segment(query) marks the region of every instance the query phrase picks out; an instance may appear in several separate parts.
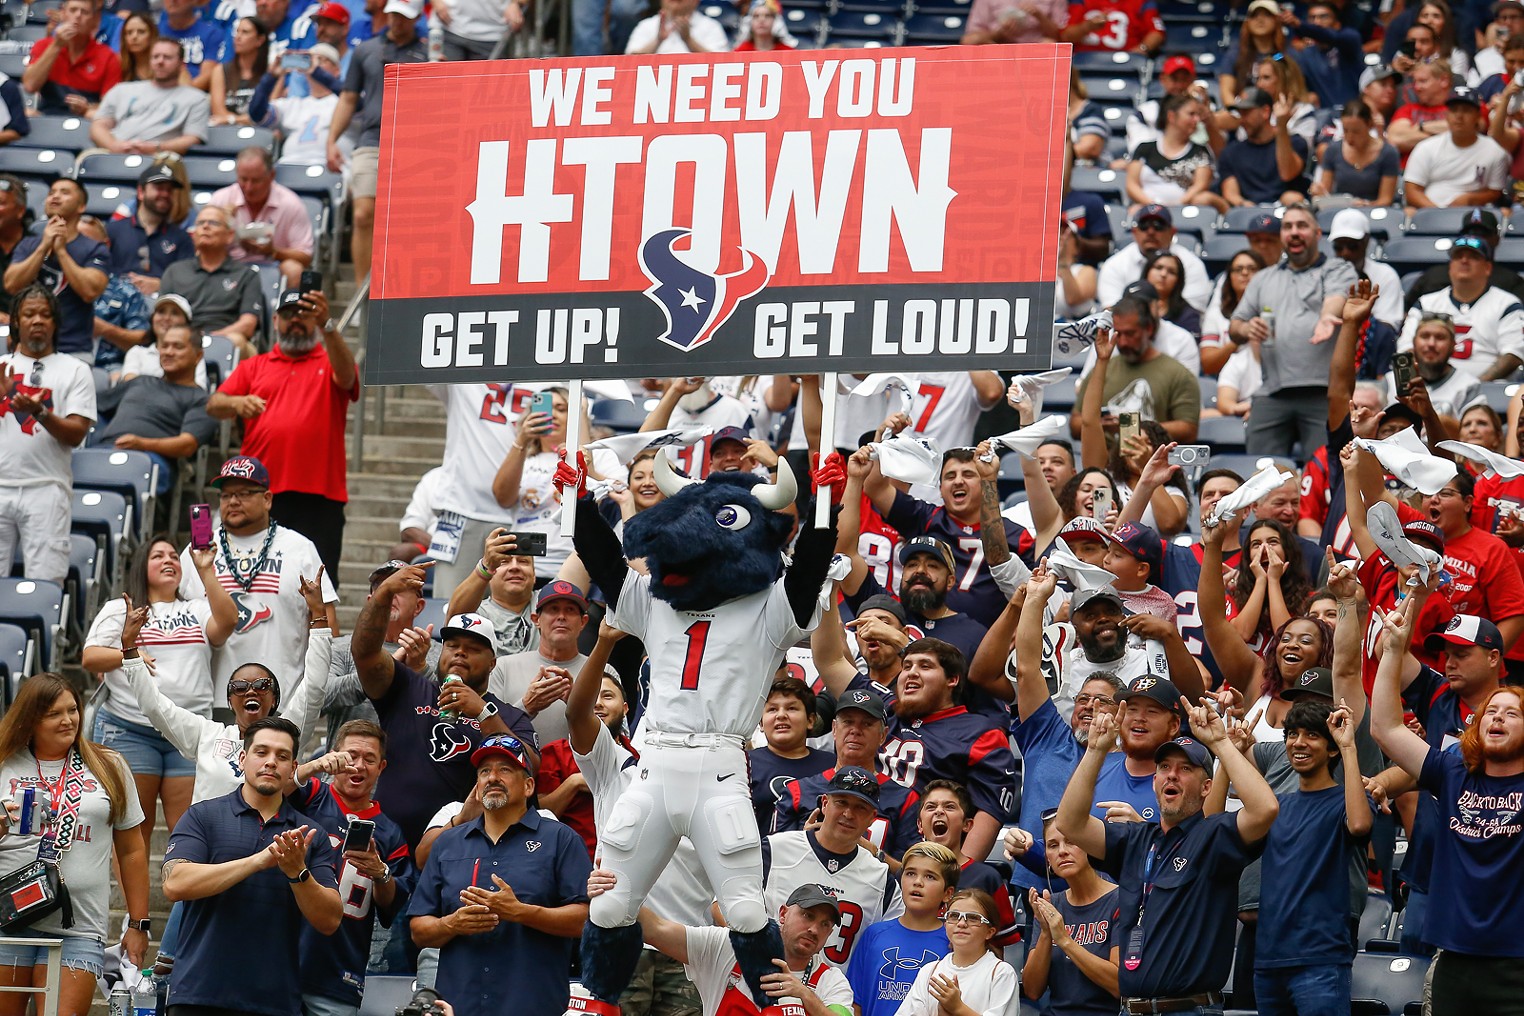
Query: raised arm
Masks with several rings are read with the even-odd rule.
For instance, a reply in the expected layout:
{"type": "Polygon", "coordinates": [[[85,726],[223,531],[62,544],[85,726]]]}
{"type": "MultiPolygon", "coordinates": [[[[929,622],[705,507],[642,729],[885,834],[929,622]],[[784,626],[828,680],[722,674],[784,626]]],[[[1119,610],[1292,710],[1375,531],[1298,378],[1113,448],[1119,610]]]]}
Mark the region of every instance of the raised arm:
{"type": "Polygon", "coordinates": [[[358,678],[367,697],[373,700],[383,698],[389,691],[395,672],[393,656],[385,651],[385,633],[389,624],[392,600],[401,591],[411,589],[420,595],[423,583],[432,562],[405,566],[384,579],[366,602],[357,620],[351,643],[351,651],[358,678]]]}
{"type": "Polygon", "coordinates": [[[1353,727],[1358,727],[1365,715],[1368,705],[1362,682],[1361,657],[1363,637],[1366,627],[1363,590],[1352,567],[1335,561],[1332,548],[1325,550],[1328,569],[1327,588],[1334,594],[1337,604],[1337,619],[1335,625],[1332,667],[1334,699],[1344,703],[1349,710],[1353,727]]]}
{"type": "Polygon", "coordinates": [[[1071,422],[1071,431],[1075,430],[1074,423],[1078,424],[1077,432],[1081,439],[1081,455],[1083,468],[1107,469],[1110,459],[1101,413],[1104,402],[1105,379],[1114,349],[1114,337],[1110,329],[1097,329],[1094,348],[1096,359],[1094,367],[1082,383],[1084,388],[1077,420],[1071,422]]]}
{"type": "Polygon", "coordinates": [[[1044,625],[1046,609],[1056,587],[1056,579],[1042,567],[1028,583],[1024,600],[1020,606],[1020,617],[1016,628],[1014,651],[1017,664],[1015,693],[1018,716],[1024,720],[1032,716],[1051,696],[1042,666],[1044,625]]]}
{"type": "Polygon", "coordinates": [[[1192,735],[1218,757],[1221,769],[1237,791],[1243,806],[1237,814],[1237,826],[1240,837],[1247,843],[1256,843],[1265,837],[1278,813],[1279,807],[1275,794],[1256,767],[1241,754],[1229,736],[1223,720],[1209,700],[1203,698],[1194,707],[1182,696],[1182,705],[1187,706],[1192,735]]]}
{"type": "Polygon", "coordinates": [[[490,577],[516,549],[516,538],[503,527],[493,529],[484,539],[482,560],[461,581],[451,594],[447,611],[447,616],[476,611],[490,591],[490,577]]]}
{"type": "Polygon", "coordinates": [[[1358,752],[1355,743],[1357,721],[1353,718],[1348,704],[1341,700],[1338,707],[1329,716],[1328,725],[1340,755],[1343,767],[1343,782],[1346,813],[1346,828],[1353,836],[1369,836],[1373,823],[1373,817],[1367,803],[1364,780],[1360,772],[1358,752]]]}
{"type": "MultiPolygon", "coordinates": [[[[1012,650],[1012,641],[1018,630],[1025,603],[1031,595],[1029,588],[1035,580],[1035,576],[1017,588],[1002,611],[986,631],[968,667],[968,681],[996,698],[1008,702],[1017,697],[1017,692],[1006,677],[1006,662],[1012,650]]],[[[1044,567],[1040,566],[1037,573],[1044,573],[1044,567]]]]}
{"type": "MultiPolygon", "coordinates": [[[[817,608],[819,594],[827,579],[837,540],[835,515],[840,507],[832,506],[830,526],[824,529],[815,528],[812,521],[801,528],[795,544],[792,562],[784,576],[784,586],[797,626],[806,629],[817,608]]],[[[801,519],[814,519],[814,498],[810,498],[807,513],[801,513],[801,519]]]]}
{"type": "Polygon", "coordinates": [[[1235,514],[1221,521],[1218,525],[1205,527],[1203,531],[1204,556],[1200,572],[1199,609],[1207,642],[1228,684],[1248,696],[1251,682],[1260,674],[1260,659],[1226,619],[1226,594],[1223,577],[1222,543],[1229,528],[1239,525],[1239,516],[1235,514]]]}
{"type": "Polygon", "coordinates": [[[1372,694],[1371,713],[1371,731],[1377,743],[1388,758],[1413,777],[1419,776],[1429,751],[1428,743],[1404,724],[1401,688],[1402,663],[1409,651],[1414,625],[1428,596],[1428,590],[1421,587],[1412,591],[1395,610],[1387,612],[1373,605],[1372,610],[1383,626],[1384,653],[1378,666],[1372,694]]]}
{"type": "Polygon", "coordinates": [[[1105,860],[1105,827],[1101,820],[1092,814],[1096,782],[1105,757],[1115,745],[1118,733],[1116,717],[1110,712],[1097,710],[1092,719],[1085,752],[1066,787],[1059,806],[1056,820],[1059,829],[1067,839],[1084,849],[1090,857],[1105,860]]]}
{"type": "MultiPolygon", "coordinates": [[[[600,590],[611,608],[616,608],[627,575],[630,569],[624,557],[622,545],[599,511],[593,497],[584,495],[578,498],[576,506],[576,529],[573,539],[575,549],[584,566],[600,590]]],[[[562,497],[567,496],[568,490],[563,490],[562,497]]]]}
{"type": "Polygon", "coordinates": [[[601,686],[601,682],[613,648],[625,633],[604,621],[600,623],[598,641],[574,680],[566,702],[565,713],[570,744],[574,752],[587,756],[593,749],[601,722],[593,712],[601,686]]]}

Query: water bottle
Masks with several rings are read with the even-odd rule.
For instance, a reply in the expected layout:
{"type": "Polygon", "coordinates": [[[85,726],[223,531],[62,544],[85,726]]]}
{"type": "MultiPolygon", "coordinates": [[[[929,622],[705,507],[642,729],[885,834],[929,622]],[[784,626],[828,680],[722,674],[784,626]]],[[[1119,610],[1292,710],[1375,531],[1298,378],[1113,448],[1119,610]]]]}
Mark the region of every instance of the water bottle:
{"type": "MultiPolygon", "coordinates": [[[[457,711],[450,709],[440,709],[440,719],[453,720],[457,719],[459,715],[457,711]]],[[[447,687],[451,683],[461,683],[463,679],[453,673],[446,676],[442,684],[443,687],[447,687]]]]}
{"type": "Polygon", "coordinates": [[[158,999],[156,989],[153,981],[152,970],[143,970],[137,985],[131,990],[131,1002],[132,1016],[156,1016],[158,999]]]}
{"type": "Polygon", "coordinates": [[[445,30],[437,15],[430,19],[430,26],[428,32],[428,57],[430,62],[440,62],[444,60],[444,49],[443,42],[445,30]]]}
{"type": "Polygon", "coordinates": [[[116,985],[111,992],[108,1001],[108,1008],[109,1016],[134,1016],[132,1009],[131,994],[123,981],[118,981],[116,985]]]}
{"type": "Polygon", "coordinates": [[[1261,343],[1262,349],[1266,349],[1273,348],[1275,344],[1275,337],[1274,314],[1270,307],[1266,306],[1261,309],[1260,317],[1267,327],[1268,333],[1261,343]]]}

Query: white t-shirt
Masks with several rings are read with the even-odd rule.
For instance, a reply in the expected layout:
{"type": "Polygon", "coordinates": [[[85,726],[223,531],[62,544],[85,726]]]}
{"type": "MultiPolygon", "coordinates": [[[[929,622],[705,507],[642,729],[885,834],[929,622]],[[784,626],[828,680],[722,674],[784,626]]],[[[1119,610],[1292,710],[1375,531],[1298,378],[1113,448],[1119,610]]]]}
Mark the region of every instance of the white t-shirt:
{"type": "MultiPolygon", "coordinates": [[[[136,346],[126,352],[121,372],[124,378],[135,376],[164,377],[157,346],[151,343],[136,346]]],[[[204,359],[197,364],[195,375],[196,384],[203,389],[210,388],[204,359]]]]}
{"type": "Polygon", "coordinates": [[[415,528],[432,533],[437,523],[438,507],[446,497],[447,476],[443,467],[434,467],[421,477],[399,522],[399,530],[415,528]]]}
{"type": "MultiPolygon", "coordinates": [[[[690,16],[690,36],[705,52],[728,52],[731,48],[729,39],[722,25],[717,21],[695,10],[690,16]]],[[[626,49],[627,53],[644,52],[658,39],[663,14],[656,14],[639,22],[632,31],[626,49]]],[[[677,32],[671,32],[654,50],[659,54],[690,53],[689,46],[677,32]]]]}
{"type": "MultiPolygon", "coordinates": [[[[209,600],[201,598],[149,603],[149,620],[140,631],[139,648],[153,658],[156,683],[163,694],[184,708],[199,715],[209,717],[215,703],[211,676],[212,650],[204,628],[212,616],[209,600]]],[[[120,650],[126,607],[121,598],[107,601],[96,617],[83,644],[120,650]]],[[[102,675],[111,695],[106,709],[124,721],[151,727],[153,722],[139,709],[125,673],[119,668],[102,675]]]]}
{"type": "Polygon", "coordinates": [[[970,373],[965,371],[914,374],[909,378],[915,385],[913,402],[910,412],[911,432],[934,440],[941,450],[972,446],[976,423],[982,411],[989,407],[980,403],[970,373]]]}
{"type": "Polygon", "coordinates": [[[322,97],[310,96],[288,97],[272,100],[271,105],[277,112],[284,140],[279,163],[297,165],[321,165],[326,163],[329,128],[338,102],[338,94],[331,93],[322,97]]]}
{"type": "Polygon", "coordinates": [[[513,511],[498,504],[491,491],[492,480],[514,442],[516,413],[512,412],[513,385],[509,384],[452,384],[427,386],[446,406],[446,436],[441,468],[445,471],[444,497],[437,507],[442,511],[452,511],[473,519],[497,525],[512,526],[513,511]]]}
{"type": "MultiPolygon", "coordinates": [[[[731,944],[729,931],[725,928],[691,927],[686,928],[687,961],[685,971],[697,989],[701,999],[703,1016],[715,1016],[728,992],[737,991],[750,1003],[751,998],[742,976],[731,944]]],[[[841,1006],[850,1012],[853,1005],[853,993],[845,976],[839,969],[812,959],[808,972],[796,972],[806,984],[812,983],[817,996],[826,1006],[841,1006]]],[[[773,1000],[774,1004],[785,1002],[786,998],[773,1000]]]]}
{"type": "MultiPolygon", "coordinates": [[[[289,695],[301,679],[308,628],[308,609],[299,587],[300,577],[315,578],[322,563],[315,546],[304,535],[277,525],[262,567],[253,576],[247,591],[234,579],[223,552],[222,527],[219,521],[213,529],[216,575],[238,607],[238,621],[232,635],[213,655],[213,688],[222,689],[235,669],[247,662],[258,662],[270,668],[281,682],[283,695],[289,695]]],[[[236,559],[249,563],[259,558],[267,533],[262,530],[249,536],[228,535],[227,544],[236,559]]],[[[205,590],[187,549],[181,553],[182,578],[179,593],[187,599],[204,598],[205,590]]],[[[336,603],[338,598],[326,573],[321,580],[324,603],[336,603]]]]}
{"type": "Polygon", "coordinates": [[[756,436],[753,414],[741,400],[716,392],[714,400],[697,410],[686,409],[680,404],[674,408],[669,419],[669,426],[699,425],[711,427],[711,435],[685,447],[672,446],[678,467],[690,477],[702,479],[708,475],[710,468],[710,450],[713,434],[727,427],[738,427],[747,432],[747,436],[756,436]]]}
{"type": "Polygon", "coordinates": [[[1479,379],[1504,352],[1524,359],[1524,305],[1510,292],[1493,285],[1474,303],[1461,304],[1454,300],[1450,287],[1420,296],[1417,305],[1407,313],[1397,345],[1398,351],[1411,351],[1415,333],[1423,311],[1439,311],[1453,318],[1456,334],[1456,345],[1450,359],[1451,365],[1479,379]]]}
{"type": "MultiPolygon", "coordinates": [[[[856,449],[861,436],[877,429],[888,416],[892,408],[897,410],[901,404],[898,394],[893,395],[892,402],[890,393],[886,392],[871,396],[855,396],[848,394],[861,378],[843,374],[838,381],[839,390],[837,397],[835,436],[835,447],[856,449]]],[[[788,442],[790,449],[804,449],[807,443],[804,432],[803,413],[796,409],[788,442]]]]}
{"type": "MultiPolygon", "coordinates": [[[[1141,278],[1146,257],[1133,242],[1115,253],[1102,264],[1097,281],[1097,304],[1109,308],[1119,299],[1127,285],[1141,278]]],[[[1212,282],[1201,260],[1190,250],[1175,241],[1169,251],[1179,257],[1185,269],[1183,297],[1196,310],[1205,310],[1212,288],[1212,282]]]]}
{"type": "MultiPolygon", "coordinates": [[[[0,487],[24,487],[54,484],[72,490],[71,448],[61,442],[29,415],[22,420],[6,398],[3,403],[7,411],[0,417],[0,487]]],[[[19,392],[39,396],[54,414],[63,417],[78,415],[94,421],[97,415],[94,383],[91,369],[78,359],[67,354],[54,353],[38,361],[17,352],[0,356],[0,363],[9,365],[19,392]],[[30,384],[38,364],[41,370],[36,373],[37,385],[30,384]]]]}
{"type": "MultiPolygon", "coordinates": [[[[1098,674],[1107,673],[1115,675],[1124,685],[1151,672],[1151,667],[1161,677],[1168,677],[1168,663],[1161,643],[1128,635],[1123,656],[1117,660],[1097,663],[1091,660],[1080,643],[1071,623],[1059,622],[1045,626],[1043,636],[1042,671],[1056,709],[1066,721],[1072,717],[1075,697],[1086,681],[1098,674]]],[[[1017,662],[1013,653],[1008,655],[1005,671],[1013,689],[1017,688],[1017,662]]]]}
{"type": "Polygon", "coordinates": [[[899,1007],[897,1016],[940,1016],[939,1002],[930,994],[929,985],[932,975],[956,977],[964,1004],[982,1016],[1016,1016],[1020,1013],[1019,979],[1015,970],[992,952],[988,952],[969,967],[958,967],[950,955],[921,967],[913,984],[899,1007]]]}
{"type": "Polygon", "coordinates": [[[750,414],[752,434],[767,441],[771,434],[775,415],[767,405],[766,400],[772,386],[773,374],[758,375],[749,385],[744,384],[746,377],[737,375],[707,378],[707,382],[714,391],[739,401],[750,414]]]}
{"type": "Polygon", "coordinates": [[[1253,354],[1252,348],[1247,343],[1235,350],[1221,370],[1218,378],[1219,384],[1234,387],[1238,392],[1240,401],[1245,400],[1252,396],[1263,384],[1263,373],[1261,363],[1253,354]]]}
{"type": "MultiPolygon", "coordinates": [[[[516,532],[543,532],[547,535],[546,554],[535,558],[536,577],[540,579],[553,579],[574,549],[572,539],[561,532],[562,505],[553,481],[560,459],[554,451],[543,451],[533,455],[526,455],[521,471],[518,502],[508,510],[512,515],[509,525],[516,532]]],[[[594,449],[591,468],[607,479],[623,479],[626,472],[613,452],[606,449],[594,449]]]]}
{"type": "MultiPolygon", "coordinates": [[[[71,846],[62,853],[60,872],[69,889],[74,921],[69,929],[62,928],[62,910],[40,920],[30,930],[63,937],[92,937],[114,941],[119,929],[107,927],[111,895],[113,832],[136,828],[145,820],[130,771],[121,756],[108,750],[108,758],[119,767],[124,791],[123,807],[114,824],[110,820],[110,800],[103,785],[87,771],[83,776],[85,790],[77,812],[77,826],[71,846]]],[[[35,788],[39,801],[50,800],[50,788],[58,789],[67,760],[40,761],[24,746],[0,766],[0,795],[20,803],[25,789],[35,788]]],[[[0,873],[9,874],[37,859],[39,836],[20,834],[16,825],[11,834],[0,838],[0,873]]]]}
{"type": "Polygon", "coordinates": [[[1412,151],[1405,169],[1406,181],[1422,186],[1426,195],[1436,206],[1449,207],[1458,196],[1478,190],[1503,189],[1507,186],[1511,157],[1496,141],[1484,134],[1468,147],[1457,146],[1448,132],[1421,141],[1412,151]]]}

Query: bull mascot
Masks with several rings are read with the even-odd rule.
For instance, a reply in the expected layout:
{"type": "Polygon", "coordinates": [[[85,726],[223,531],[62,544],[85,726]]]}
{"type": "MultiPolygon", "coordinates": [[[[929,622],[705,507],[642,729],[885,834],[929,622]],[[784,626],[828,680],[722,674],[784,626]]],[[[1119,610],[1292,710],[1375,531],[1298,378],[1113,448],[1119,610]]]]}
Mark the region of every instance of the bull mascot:
{"type": "MultiPolygon", "coordinates": [[[[775,483],[749,472],[722,472],[700,482],[674,472],[663,450],[654,460],[655,479],[667,499],[626,521],[623,547],[588,496],[578,499],[574,547],[610,605],[609,623],[641,639],[649,659],[650,689],[642,726],[639,772],[618,799],[599,835],[602,866],[618,875],[613,889],[593,899],[581,946],[581,980],[592,1000],[575,1000],[576,1008],[618,1016],[617,1000],[631,981],[642,949],[638,910],[684,835],[691,841],[716,894],[742,973],[759,1008],[770,1004],[759,983],[783,954],[781,938],[764,905],[761,843],[749,794],[747,751],[772,681],[786,651],[815,627],[819,596],[833,556],[835,529],[802,528],[789,566],[783,555],[794,527],[795,480],[786,462],[780,462],[775,483]],[[644,559],[649,575],[628,567],[625,556],[644,559]]],[[[564,489],[582,480],[564,461],[555,480],[564,489]]],[[[841,467],[835,455],[819,475],[834,478],[841,467]]]]}

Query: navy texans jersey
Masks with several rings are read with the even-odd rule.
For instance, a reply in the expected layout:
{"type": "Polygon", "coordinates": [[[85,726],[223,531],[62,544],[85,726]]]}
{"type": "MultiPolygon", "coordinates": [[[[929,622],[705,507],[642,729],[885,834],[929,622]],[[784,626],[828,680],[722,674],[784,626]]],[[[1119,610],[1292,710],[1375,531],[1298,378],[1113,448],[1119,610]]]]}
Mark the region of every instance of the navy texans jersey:
{"type": "MultiPolygon", "coordinates": [[[[921,501],[903,492],[897,492],[893,504],[884,519],[906,538],[924,534],[935,536],[947,543],[952,551],[956,568],[953,585],[947,596],[947,606],[955,611],[969,616],[986,628],[998,618],[1007,603],[985,562],[979,524],[966,526],[952,519],[943,507],[921,501]]],[[[1008,547],[1018,548],[1025,528],[1002,517],[1008,547]]]]}
{"type": "MultiPolygon", "coordinates": [[[[920,797],[916,791],[902,786],[882,773],[877,773],[880,789],[877,814],[866,834],[866,838],[895,858],[900,858],[906,849],[921,839],[918,827],[920,797]]],[[[806,821],[818,805],[820,796],[828,792],[828,783],[836,771],[834,767],[813,775],[789,782],[777,804],[770,832],[802,830],[806,821]]]]}
{"type": "Polygon", "coordinates": [[[940,778],[962,784],[971,794],[976,810],[993,815],[1002,825],[1014,820],[1015,788],[1015,763],[1004,724],[960,706],[952,706],[913,721],[891,716],[884,746],[879,752],[879,769],[901,785],[923,793],[926,783],[940,778]]]}
{"type": "Polygon", "coordinates": [[[781,756],[764,746],[748,752],[748,766],[751,797],[757,819],[759,834],[765,836],[772,832],[773,815],[786,791],[787,785],[795,780],[816,774],[835,760],[832,753],[810,748],[804,758],[792,759],[781,756]]]}

